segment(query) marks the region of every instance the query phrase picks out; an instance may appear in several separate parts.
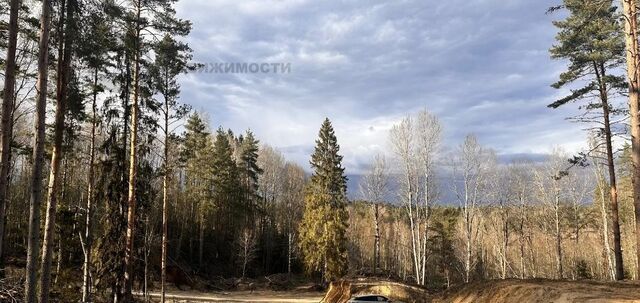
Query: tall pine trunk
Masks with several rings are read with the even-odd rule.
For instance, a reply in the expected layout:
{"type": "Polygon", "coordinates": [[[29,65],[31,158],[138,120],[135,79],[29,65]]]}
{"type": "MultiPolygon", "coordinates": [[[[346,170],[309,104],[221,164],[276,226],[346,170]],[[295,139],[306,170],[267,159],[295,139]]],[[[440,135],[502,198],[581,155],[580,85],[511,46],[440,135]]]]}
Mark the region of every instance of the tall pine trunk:
{"type": "Polygon", "coordinates": [[[600,97],[603,110],[604,128],[604,134],[606,143],[607,161],[607,165],[609,176],[610,196],[612,227],[614,243],[615,273],[615,280],[624,280],[624,272],[619,219],[619,213],[617,187],[612,139],[612,134],[610,122],[610,111],[608,99],[608,89],[605,81],[606,73],[604,64],[594,64],[597,78],[600,84],[599,88],[600,97]]]}
{"type": "Polygon", "coordinates": [[[132,266],[134,250],[134,246],[136,201],[136,194],[135,190],[136,186],[137,166],[137,143],[139,111],[139,100],[140,64],[141,24],[141,0],[136,0],[136,17],[135,22],[136,24],[134,45],[133,98],[133,102],[131,112],[131,132],[130,147],[128,196],[127,203],[128,207],[125,255],[124,288],[124,301],[131,301],[132,281],[132,266]]]}
{"type": "Polygon", "coordinates": [[[170,117],[169,112],[169,102],[168,97],[165,96],[164,109],[164,159],[163,194],[162,217],[162,237],[161,283],[161,303],[165,302],[166,281],[167,253],[168,221],[168,203],[169,169],[168,159],[169,153],[169,121],[170,117]]]}
{"type": "Polygon", "coordinates": [[[36,302],[36,286],[37,258],[39,250],[40,230],[40,207],[42,203],[42,180],[44,161],[45,127],[47,87],[48,81],[48,58],[49,52],[48,48],[50,29],[51,0],[43,0],[40,24],[39,51],[38,58],[38,72],[35,119],[35,134],[33,144],[33,163],[31,175],[30,190],[29,231],[25,284],[25,302],[36,302]]]}
{"type": "MultiPolygon", "coordinates": [[[[623,17],[625,36],[627,74],[629,85],[629,93],[630,127],[631,131],[633,174],[632,178],[633,188],[633,198],[635,209],[636,243],[640,243],[640,121],[639,86],[638,67],[637,15],[636,0],[621,0],[623,9],[623,17]]],[[[636,245],[636,259],[640,259],[640,245],[636,245]]],[[[640,278],[640,265],[637,270],[636,277],[640,278]]]]}
{"type": "Polygon", "coordinates": [[[62,0],[60,17],[58,30],[59,36],[57,89],[56,96],[57,102],[55,116],[55,120],[54,141],[51,159],[51,166],[49,180],[42,252],[40,284],[40,303],[47,303],[49,300],[49,296],[52,256],[53,252],[54,230],[56,217],[58,193],[58,189],[60,181],[61,160],[63,156],[63,147],[62,147],[65,125],[65,116],[67,104],[68,86],[70,71],[72,44],[72,30],[70,26],[72,22],[74,6],[73,0],[62,0]],[[65,10],[67,15],[65,20],[65,10]]]}
{"type": "Polygon", "coordinates": [[[21,0],[10,0],[10,15],[8,31],[8,41],[5,65],[5,73],[1,121],[0,130],[0,226],[0,277],[4,274],[3,250],[5,217],[5,211],[7,202],[9,195],[9,179],[10,165],[11,145],[13,125],[12,113],[14,104],[15,78],[16,66],[16,51],[18,27],[18,15],[21,0]]]}

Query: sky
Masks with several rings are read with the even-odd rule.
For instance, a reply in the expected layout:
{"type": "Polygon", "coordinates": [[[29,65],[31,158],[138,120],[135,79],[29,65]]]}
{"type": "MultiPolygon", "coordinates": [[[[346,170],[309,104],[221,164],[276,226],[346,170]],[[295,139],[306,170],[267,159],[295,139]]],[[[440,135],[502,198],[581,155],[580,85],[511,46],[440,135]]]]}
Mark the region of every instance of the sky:
{"type": "Polygon", "coordinates": [[[193,31],[186,40],[194,51],[194,61],[202,63],[290,63],[290,73],[255,73],[193,72],[183,76],[181,100],[198,110],[207,112],[212,128],[221,126],[240,132],[250,128],[261,141],[278,149],[289,159],[307,168],[320,125],[326,116],[333,122],[348,176],[362,173],[377,152],[389,154],[388,130],[406,115],[425,109],[437,115],[443,124],[443,143],[446,149],[459,145],[467,133],[474,133],[483,145],[493,148],[504,159],[525,156],[537,158],[559,146],[572,153],[584,147],[586,135],[579,126],[564,119],[578,112],[575,106],[553,110],[545,106],[567,93],[550,87],[566,66],[565,62],[550,59],[548,50],[553,44],[556,30],[551,23],[562,15],[546,15],[547,8],[559,2],[547,0],[393,0],[383,1],[361,0],[330,1],[304,0],[181,0],[177,6],[178,16],[193,21],[193,31]]]}

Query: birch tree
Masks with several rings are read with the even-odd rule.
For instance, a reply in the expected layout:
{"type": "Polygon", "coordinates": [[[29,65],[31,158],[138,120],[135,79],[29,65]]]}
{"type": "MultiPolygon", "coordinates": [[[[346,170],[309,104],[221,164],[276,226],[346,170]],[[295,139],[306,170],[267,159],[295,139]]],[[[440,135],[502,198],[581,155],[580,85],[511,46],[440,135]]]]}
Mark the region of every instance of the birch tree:
{"type": "Polygon", "coordinates": [[[370,168],[360,183],[360,189],[361,195],[371,203],[374,223],[374,241],[373,264],[373,274],[375,275],[380,262],[380,210],[380,204],[384,202],[388,191],[388,170],[385,158],[383,155],[376,155],[370,168]]]}
{"type": "Polygon", "coordinates": [[[563,201],[565,194],[564,188],[566,179],[568,162],[566,161],[567,157],[562,150],[555,149],[545,164],[535,171],[535,184],[537,189],[537,193],[542,201],[550,211],[555,247],[556,279],[564,279],[564,259],[563,244],[564,232],[563,225],[561,221],[563,201]]]}
{"type": "Polygon", "coordinates": [[[399,195],[408,215],[411,241],[411,249],[415,279],[418,284],[423,284],[421,271],[422,267],[422,250],[421,239],[422,239],[420,226],[417,193],[418,195],[418,188],[417,184],[418,176],[416,152],[415,144],[414,123],[412,118],[409,116],[402,120],[399,124],[393,126],[390,133],[390,142],[393,150],[397,157],[400,164],[401,177],[399,195]]]}
{"type": "Polygon", "coordinates": [[[402,179],[400,189],[400,196],[409,218],[412,257],[415,277],[418,284],[425,285],[427,281],[426,273],[427,267],[429,216],[429,211],[431,204],[437,197],[437,184],[434,177],[435,167],[442,129],[437,117],[425,110],[424,110],[419,112],[415,121],[411,116],[407,116],[398,124],[393,126],[390,132],[390,144],[400,165],[400,174],[402,179]]]}
{"type": "Polygon", "coordinates": [[[452,186],[462,211],[463,237],[465,243],[464,262],[464,280],[468,283],[471,278],[471,272],[475,266],[474,255],[474,248],[477,237],[478,209],[487,186],[487,180],[490,164],[495,158],[492,153],[480,145],[477,139],[474,135],[467,135],[455,154],[452,166],[453,170],[453,179],[452,186]]]}
{"type": "Polygon", "coordinates": [[[429,222],[430,218],[430,209],[438,196],[435,168],[441,141],[442,127],[437,116],[425,110],[421,110],[417,116],[417,133],[416,133],[418,152],[418,156],[422,175],[420,184],[422,193],[422,214],[420,215],[423,227],[422,244],[421,265],[420,272],[422,284],[426,284],[427,258],[428,249],[427,245],[429,241],[428,233],[430,226],[429,222]]]}
{"type": "Polygon", "coordinates": [[[529,162],[525,161],[517,161],[510,164],[508,168],[509,179],[510,197],[514,203],[517,203],[517,228],[518,234],[519,254],[520,258],[519,263],[520,278],[523,279],[527,276],[526,263],[526,249],[527,243],[530,243],[530,233],[528,232],[529,210],[531,206],[531,200],[530,185],[532,178],[531,169],[533,169],[533,165],[529,162]]]}

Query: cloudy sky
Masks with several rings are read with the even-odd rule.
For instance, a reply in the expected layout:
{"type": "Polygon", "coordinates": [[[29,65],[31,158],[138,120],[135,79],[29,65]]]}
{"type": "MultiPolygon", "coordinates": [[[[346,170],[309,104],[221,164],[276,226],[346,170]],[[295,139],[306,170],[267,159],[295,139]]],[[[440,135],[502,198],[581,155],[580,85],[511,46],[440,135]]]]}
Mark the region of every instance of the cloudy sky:
{"type": "Polygon", "coordinates": [[[394,0],[382,1],[360,0],[330,1],[298,0],[181,0],[178,6],[179,16],[193,21],[193,31],[188,41],[193,49],[195,61],[205,63],[291,63],[291,72],[283,74],[191,73],[182,79],[182,101],[208,113],[213,128],[222,125],[237,132],[250,128],[262,141],[281,150],[287,158],[308,167],[307,163],[321,122],[326,116],[332,120],[342,149],[348,174],[358,174],[375,153],[388,151],[388,129],[404,116],[425,108],[439,116],[444,126],[444,144],[449,147],[459,144],[466,133],[475,133],[483,144],[493,148],[504,158],[522,154],[545,154],[558,145],[570,151],[580,149],[586,137],[578,125],[565,121],[565,117],[576,113],[576,108],[554,110],[545,106],[564,93],[549,88],[566,64],[549,59],[548,49],[554,42],[555,30],[551,21],[561,16],[545,14],[546,9],[559,1],[553,0],[394,0]]]}

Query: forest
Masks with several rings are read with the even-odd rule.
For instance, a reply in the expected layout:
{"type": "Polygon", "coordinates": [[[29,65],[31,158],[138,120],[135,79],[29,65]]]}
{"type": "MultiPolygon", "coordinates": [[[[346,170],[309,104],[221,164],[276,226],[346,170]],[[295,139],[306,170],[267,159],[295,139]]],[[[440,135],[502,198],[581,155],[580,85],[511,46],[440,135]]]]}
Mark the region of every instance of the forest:
{"type": "Polygon", "coordinates": [[[592,280],[605,281],[640,280],[640,63],[636,0],[563,0],[546,12],[557,19],[555,43],[549,46],[549,58],[567,64],[555,83],[548,83],[562,95],[544,105],[549,111],[576,105],[580,113],[567,118],[588,134],[584,151],[555,148],[542,159],[522,157],[506,160],[471,130],[454,146],[447,145],[445,124],[429,107],[409,112],[393,124],[386,136],[387,150],[368,160],[367,169],[356,182],[349,182],[339,143],[353,138],[338,137],[331,118],[311,122],[318,131],[306,164],[287,159],[279,148],[261,140],[252,129],[230,129],[216,121],[218,113],[194,109],[190,100],[181,99],[183,76],[205,68],[193,59],[194,50],[185,42],[192,29],[192,21],[180,18],[175,10],[179,0],[4,0],[0,2],[0,64],[3,82],[0,133],[0,302],[136,302],[148,299],[147,293],[159,290],[162,303],[166,292],[184,286],[201,291],[226,289],[231,285],[265,278],[309,282],[325,287],[331,282],[358,277],[379,277],[437,291],[476,281],[508,279],[592,280]]]}

